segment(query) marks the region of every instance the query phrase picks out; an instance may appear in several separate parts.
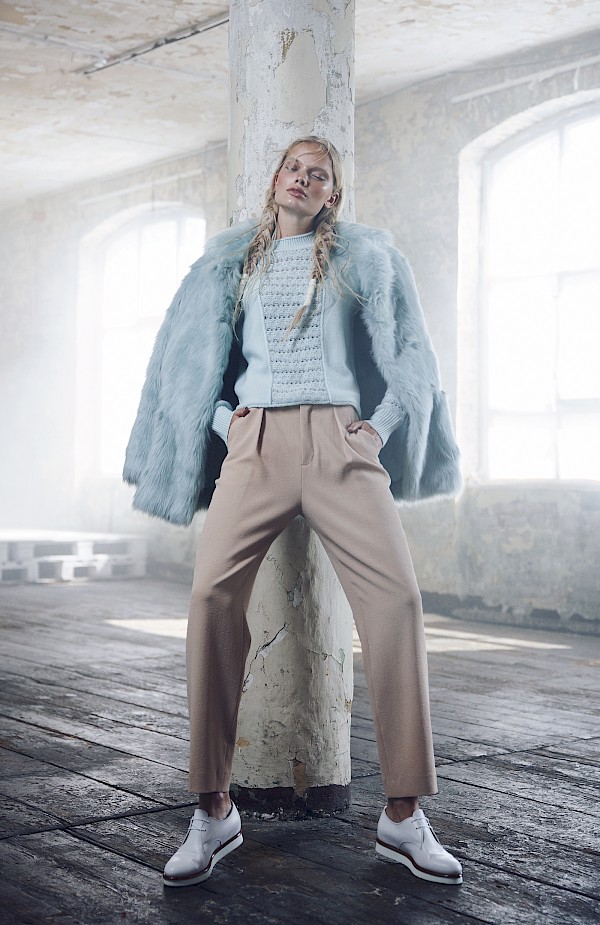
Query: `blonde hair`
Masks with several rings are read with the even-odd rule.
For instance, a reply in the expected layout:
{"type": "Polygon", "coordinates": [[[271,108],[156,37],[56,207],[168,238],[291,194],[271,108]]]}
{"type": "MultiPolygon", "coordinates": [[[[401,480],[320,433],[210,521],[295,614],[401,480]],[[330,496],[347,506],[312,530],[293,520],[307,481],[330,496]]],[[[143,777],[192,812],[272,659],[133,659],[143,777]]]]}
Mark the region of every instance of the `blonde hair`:
{"type": "Polygon", "coordinates": [[[312,303],[318,285],[323,283],[330,265],[330,252],[336,238],[335,227],[343,203],[344,177],[341,155],[332,143],[324,138],[312,135],[295,139],[282,153],[271,180],[266,196],[266,202],[258,223],[256,234],[250,243],[245,259],[236,302],[232,318],[233,329],[242,310],[242,299],[245,287],[250,277],[259,267],[262,274],[267,271],[270,262],[271,246],[277,222],[278,207],[274,201],[276,179],[292,149],[301,144],[313,144],[324,154],[328,155],[331,161],[333,180],[333,193],[337,193],[337,198],[331,207],[324,206],[312,222],[315,235],[312,257],[312,273],[303,304],[299,307],[285,334],[286,339],[299,322],[312,303]]]}

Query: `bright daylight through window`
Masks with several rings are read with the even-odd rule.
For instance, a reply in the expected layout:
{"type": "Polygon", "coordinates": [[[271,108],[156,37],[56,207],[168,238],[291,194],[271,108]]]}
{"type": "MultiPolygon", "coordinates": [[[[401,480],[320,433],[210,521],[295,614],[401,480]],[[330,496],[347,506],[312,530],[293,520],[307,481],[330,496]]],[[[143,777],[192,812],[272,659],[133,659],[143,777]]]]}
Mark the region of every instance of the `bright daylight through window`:
{"type": "Polygon", "coordinates": [[[126,444],[136,412],[140,393],[155,338],[167,308],[180,282],[192,263],[202,253],[205,237],[205,221],[187,212],[160,210],[127,225],[109,239],[104,247],[102,281],[101,381],[101,426],[100,469],[103,475],[121,475],[126,444]]]}
{"type": "Polygon", "coordinates": [[[482,348],[486,378],[482,384],[485,419],[483,452],[489,479],[600,479],[600,114],[585,118],[570,119],[493,161],[487,169],[486,227],[483,299],[484,320],[482,348]]]}

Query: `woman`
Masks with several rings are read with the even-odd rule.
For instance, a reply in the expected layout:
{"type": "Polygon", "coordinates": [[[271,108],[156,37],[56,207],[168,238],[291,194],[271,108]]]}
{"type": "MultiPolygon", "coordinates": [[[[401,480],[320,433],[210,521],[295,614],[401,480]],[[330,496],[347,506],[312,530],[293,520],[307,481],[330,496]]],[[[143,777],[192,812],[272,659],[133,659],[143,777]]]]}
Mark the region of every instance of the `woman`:
{"type": "Polygon", "coordinates": [[[187,665],[190,724],[190,790],[200,796],[184,842],[164,868],[166,886],[191,885],[209,877],[216,862],[242,843],[240,816],[229,795],[239,703],[250,640],[246,612],[256,573],[272,541],[300,513],[319,535],[351,605],[362,647],[387,805],[383,807],[377,829],[376,851],[407,866],[418,877],[442,883],[462,883],[461,864],[441,846],[418,804],[418,796],[437,792],[429,710],[427,671],[421,599],[395,501],[455,494],[461,487],[457,449],[435,357],[409,267],[386,232],[338,220],[343,194],[342,164],[337,150],[326,140],[311,136],[294,141],[282,155],[272,180],[262,217],[216,235],[181,285],[157,337],[127,453],[123,478],[137,487],[133,506],[175,523],[189,524],[196,509],[208,509],[197,555],[188,626],[187,665]]]}

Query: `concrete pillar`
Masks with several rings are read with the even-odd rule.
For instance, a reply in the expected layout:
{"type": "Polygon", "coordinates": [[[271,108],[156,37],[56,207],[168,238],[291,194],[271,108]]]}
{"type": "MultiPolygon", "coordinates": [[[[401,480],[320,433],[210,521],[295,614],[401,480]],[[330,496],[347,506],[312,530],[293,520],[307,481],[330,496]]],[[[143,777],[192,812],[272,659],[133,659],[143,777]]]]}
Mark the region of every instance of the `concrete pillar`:
{"type": "Polygon", "coordinates": [[[230,4],[230,114],[228,164],[228,214],[234,222],[261,211],[266,189],[280,150],[298,135],[314,134],[326,136],[335,144],[344,159],[347,187],[347,196],[343,217],[352,220],[354,216],[353,195],[354,109],[354,0],[233,0],[230,4]]]}
{"type": "MultiPolygon", "coordinates": [[[[350,730],[353,687],[352,614],[338,580],[320,542],[300,516],[274,542],[259,570],[248,611],[252,640],[240,708],[232,786],[238,805],[264,812],[279,812],[288,817],[311,812],[342,810],[350,804],[350,730]]],[[[231,91],[228,178],[228,208],[231,223],[261,213],[267,187],[280,151],[296,136],[314,134],[329,137],[344,156],[348,187],[353,181],[354,67],[354,0],[232,0],[230,7],[230,81],[231,91]]],[[[344,217],[353,219],[353,199],[349,188],[344,217]]]]}

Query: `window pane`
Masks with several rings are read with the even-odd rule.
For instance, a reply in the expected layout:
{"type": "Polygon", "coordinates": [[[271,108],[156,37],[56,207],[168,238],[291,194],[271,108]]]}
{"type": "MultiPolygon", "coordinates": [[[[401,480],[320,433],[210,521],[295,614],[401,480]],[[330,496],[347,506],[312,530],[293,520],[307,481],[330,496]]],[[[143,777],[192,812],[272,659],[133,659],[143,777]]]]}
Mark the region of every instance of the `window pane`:
{"type": "Polygon", "coordinates": [[[531,275],[547,272],[556,268],[557,198],[559,159],[559,137],[556,131],[524,146],[495,164],[493,168],[489,208],[489,270],[493,276],[531,275]]]}
{"type": "Polygon", "coordinates": [[[140,249],[140,293],[139,297],[140,317],[163,316],[171,301],[179,282],[177,275],[177,223],[174,219],[167,221],[156,221],[142,226],[140,249]]]}
{"type": "Polygon", "coordinates": [[[552,410],[555,402],[556,311],[554,297],[554,283],[551,278],[538,278],[496,283],[491,287],[489,301],[487,350],[488,364],[488,401],[491,409],[523,411],[552,410]]]}
{"type": "Polygon", "coordinates": [[[568,270],[583,269],[600,265],[600,116],[567,126],[564,132],[561,172],[561,187],[559,227],[561,231],[560,258],[561,267],[568,270]]]}
{"type": "Polygon", "coordinates": [[[135,417],[147,366],[157,329],[137,326],[135,328],[107,331],[103,337],[102,350],[102,390],[101,451],[101,470],[103,474],[116,474],[122,471],[126,446],[135,417]]]}
{"type": "Polygon", "coordinates": [[[192,263],[196,261],[202,254],[204,249],[206,228],[206,223],[204,219],[196,218],[187,218],[182,223],[180,229],[180,235],[177,276],[180,281],[186,275],[192,263]]]}
{"type": "Polygon", "coordinates": [[[600,274],[589,274],[576,277],[564,277],[559,300],[559,344],[558,367],[558,394],[562,400],[600,398],[600,274]]]}
{"type": "Polygon", "coordinates": [[[554,421],[552,417],[523,415],[519,417],[510,415],[493,416],[488,432],[489,476],[493,479],[540,479],[556,477],[554,421]]]}
{"type": "Polygon", "coordinates": [[[559,422],[558,437],[559,473],[560,478],[585,479],[600,479],[600,414],[586,413],[576,413],[564,418],[559,422]]]}
{"type": "Polygon", "coordinates": [[[138,235],[136,229],[118,238],[108,247],[105,259],[103,297],[103,322],[105,326],[126,326],[136,322],[138,307],[137,303],[138,293],[138,235]]]}
{"type": "Polygon", "coordinates": [[[196,217],[166,210],[126,228],[106,251],[104,274],[103,334],[99,347],[101,354],[100,468],[104,475],[121,475],[125,450],[135,416],[148,363],[159,327],[180,281],[179,266],[190,263],[201,254],[204,246],[204,221],[196,217]],[[180,249],[188,248],[187,254],[180,249]]]}

